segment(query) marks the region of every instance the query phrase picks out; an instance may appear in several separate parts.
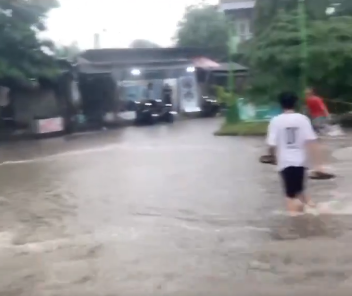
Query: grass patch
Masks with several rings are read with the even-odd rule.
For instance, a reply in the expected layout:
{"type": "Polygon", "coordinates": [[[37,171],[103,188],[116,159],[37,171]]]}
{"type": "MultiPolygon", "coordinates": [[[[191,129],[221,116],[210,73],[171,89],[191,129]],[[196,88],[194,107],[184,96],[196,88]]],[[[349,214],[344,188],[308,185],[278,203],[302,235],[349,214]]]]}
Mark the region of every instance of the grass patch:
{"type": "Polygon", "coordinates": [[[220,136],[262,136],[266,135],[268,126],[268,122],[252,122],[248,123],[242,122],[238,122],[240,123],[232,124],[223,124],[221,128],[216,132],[215,131],[215,135],[220,136]]]}

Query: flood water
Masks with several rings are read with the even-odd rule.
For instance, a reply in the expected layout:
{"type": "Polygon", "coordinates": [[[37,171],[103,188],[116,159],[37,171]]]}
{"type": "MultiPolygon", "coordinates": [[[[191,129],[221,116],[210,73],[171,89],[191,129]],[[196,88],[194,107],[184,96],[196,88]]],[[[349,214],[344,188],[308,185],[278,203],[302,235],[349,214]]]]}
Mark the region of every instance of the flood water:
{"type": "Polygon", "coordinates": [[[278,177],[273,166],[261,165],[257,159],[265,150],[263,138],[214,137],[213,133],[221,123],[218,119],[177,122],[173,125],[133,128],[78,135],[70,137],[29,142],[2,144],[0,150],[0,295],[50,296],[175,295],[189,296],[198,295],[285,295],[350,295],[352,286],[352,200],[351,196],[352,180],[352,140],[349,136],[324,142],[331,168],[339,177],[334,181],[310,181],[310,193],[316,201],[325,202],[335,214],[318,216],[308,215],[295,218],[286,217],[283,211],[284,202],[278,177]]]}

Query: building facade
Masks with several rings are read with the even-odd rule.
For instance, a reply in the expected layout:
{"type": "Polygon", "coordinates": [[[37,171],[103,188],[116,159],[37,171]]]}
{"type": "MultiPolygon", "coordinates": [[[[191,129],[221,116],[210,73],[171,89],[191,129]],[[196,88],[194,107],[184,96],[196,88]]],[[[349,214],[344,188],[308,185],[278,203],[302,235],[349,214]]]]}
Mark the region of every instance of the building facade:
{"type": "Polygon", "coordinates": [[[107,49],[89,50],[81,53],[78,63],[79,82],[82,95],[83,110],[85,114],[92,113],[92,118],[101,118],[101,114],[113,111],[118,112],[130,111],[136,101],[140,101],[146,98],[146,93],[151,99],[161,100],[163,88],[167,85],[172,89],[172,101],[174,109],[179,112],[183,112],[200,104],[202,92],[198,75],[201,69],[209,69],[219,67],[217,63],[205,57],[210,55],[206,49],[188,48],[131,48],[129,49],[107,49]]]}
{"type": "Polygon", "coordinates": [[[252,21],[255,3],[255,0],[220,0],[219,9],[226,14],[229,20],[233,21],[235,27],[235,31],[240,39],[240,41],[246,41],[252,37],[252,21]]]}

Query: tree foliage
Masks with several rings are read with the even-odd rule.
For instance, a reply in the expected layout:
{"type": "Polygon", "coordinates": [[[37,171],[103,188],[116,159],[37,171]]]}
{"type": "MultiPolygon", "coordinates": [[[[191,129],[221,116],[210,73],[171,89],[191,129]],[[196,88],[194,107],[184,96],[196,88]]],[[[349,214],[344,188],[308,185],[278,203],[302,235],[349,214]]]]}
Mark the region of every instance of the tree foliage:
{"type": "Polygon", "coordinates": [[[202,4],[200,5],[194,5],[187,8],[183,18],[179,23],[175,38],[177,46],[182,47],[216,48],[218,53],[222,55],[227,55],[228,31],[226,20],[223,14],[219,12],[216,6],[210,5],[202,4]]]}
{"type": "Polygon", "coordinates": [[[336,10],[336,15],[345,16],[349,15],[352,16],[352,1],[348,0],[335,0],[337,1],[330,0],[334,2],[332,3],[335,4],[336,10]]]}
{"type": "Polygon", "coordinates": [[[44,22],[46,13],[52,8],[57,6],[56,0],[1,0],[0,5],[0,78],[11,77],[17,79],[22,79],[35,78],[41,76],[52,76],[55,72],[55,63],[53,57],[46,52],[53,49],[52,42],[45,40],[40,40],[37,36],[39,32],[45,30],[45,26],[44,22]]]}
{"type": "Polygon", "coordinates": [[[136,39],[130,44],[130,48],[159,48],[161,47],[157,44],[151,41],[142,39],[136,39]]]}
{"type": "Polygon", "coordinates": [[[60,45],[55,47],[54,52],[56,57],[59,58],[67,59],[69,61],[75,61],[81,50],[76,42],[71,43],[73,44],[67,45],[60,45]]]}
{"type": "MultiPolygon", "coordinates": [[[[259,34],[267,28],[279,13],[287,13],[298,10],[298,0],[261,0],[256,2],[254,13],[254,31],[255,35],[259,34]]],[[[331,0],[305,0],[306,13],[308,20],[326,19],[326,9],[331,5],[331,0]]]]}
{"type": "MultiPolygon", "coordinates": [[[[299,90],[299,78],[302,73],[301,44],[301,37],[299,29],[297,12],[286,13],[282,12],[277,15],[267,29],[259,35],[254,38],[253,43],[248,55],[253,73],[252,87],[254,95],[259,96],[264,93],[269,95],[269,97],[274,97],[277,92],[284,89],[299,90]]],[[[352,17],[348,16],[336,16],[326,20],[319,20],[311,21],[308,26],[308,49],[307,70],[308,82],[318,88],[324,95],[335,98],[337,97],[351,100],[352,88],[352,73],[350,70],[352,66],[352,33],[351,29],[352,23],[352,17]]]]}

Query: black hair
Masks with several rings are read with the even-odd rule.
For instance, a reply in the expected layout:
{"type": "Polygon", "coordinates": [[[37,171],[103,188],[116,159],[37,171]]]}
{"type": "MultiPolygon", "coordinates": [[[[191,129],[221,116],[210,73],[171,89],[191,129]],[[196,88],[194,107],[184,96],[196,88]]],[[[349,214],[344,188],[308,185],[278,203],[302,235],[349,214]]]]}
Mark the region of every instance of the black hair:
{"type": "Polygon", "coordinates": [[[298,101],[298,97],[295,93],[291,92],[283,92],[278,96],[278,100],[281,107],[285,110],[294,110],[297,102],[298,101]]]}

